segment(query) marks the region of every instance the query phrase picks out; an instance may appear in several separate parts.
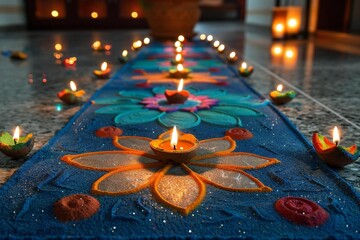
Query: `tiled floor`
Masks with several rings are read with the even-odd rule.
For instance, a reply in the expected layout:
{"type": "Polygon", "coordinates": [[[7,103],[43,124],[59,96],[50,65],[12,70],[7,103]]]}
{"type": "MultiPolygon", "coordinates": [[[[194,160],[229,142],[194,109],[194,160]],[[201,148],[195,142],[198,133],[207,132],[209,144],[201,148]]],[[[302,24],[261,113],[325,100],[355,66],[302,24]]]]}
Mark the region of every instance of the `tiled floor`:
{"type": "MultiPolygon", "coordinates": [[[[340,126],[342,135],[342,145],[360,144],[360,101],[358,96],[360,89],[360,56],[351,53],[351,48],[333,50],[329,49],[329,44],[322,45],[320,39],[294,40],[283,42],[272,42],[267,28],[245,27],[238,22],[231,23],[199,23],[196,30],[202,33],[213,34],[215,38],[225,43],[228,48],[232,48],[244,56],[244,58],[255,66],[255,72],[247,81],[259,92],[266,97],[271,90],[275,89],[277,84],[282,83],[289,89],[295,87],[299,94],[295,100],[286,106],[279,107],[296,125],[303,134],[310,140],[313,131],[317,131],[329,137],[334,124],[340,126]],[[272,47],[278,47],[284,51],[280,56],[274,56],[271,52],[272,47]],[[287,58],[286,51],[292,52],[287,58]]],[[[29,53],[29,60],[21,62],[12,61],[4,56],[0,57],[1,86],[0,103],[0,130],[12,131],[17,124],[26,132],[33,132],[36,138],[35,151],[48,141],[69,119],[81,106],[62,106],[56,97],[56,93],[67,85],[70,80],[75,80],[79,87],[87,91],[86,98],[88,98],[107,81],[97,80],[92,76],[92,70],[99,67],[101,62],[108,61],[114,70],[121,67],[117,60],[122,49],[129,48],[131,41],[144,38],[147,34],[147,30],[117,31],[33,32],[0,32],[0,47],[1,51],[12,50],[23,50],[29,53]],[[55,61],[53,55],[56,42],[62,43],[64,56],[76,56],[78,60],[77,69],[66,69],[55,61]],[[90,46],[94,40],[101,40],[112,44],[113,48],[110,54],[91,51],[90,46]],[[34,84],[28,84],[29,74],[33,77],[34,84]],[[47,80],[47,84],[41,83],[44,75],[47,80]]],[[[0,185],[23,163],[23,160],[12,160],[0,154],[0,185]]],[[[360,161],[359,161],[338,172],[360,190],[360,161]]]]}

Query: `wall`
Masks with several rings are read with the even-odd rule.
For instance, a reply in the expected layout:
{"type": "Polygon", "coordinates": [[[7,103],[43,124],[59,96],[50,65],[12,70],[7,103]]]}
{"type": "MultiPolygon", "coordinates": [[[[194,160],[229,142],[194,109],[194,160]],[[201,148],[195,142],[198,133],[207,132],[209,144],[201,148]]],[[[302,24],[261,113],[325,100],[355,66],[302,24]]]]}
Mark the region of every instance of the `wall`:
{"type": "Polygon", "coordinates": [[[248,24],[256,25],[261,26],[271,26],[272,13],[272,9],[275,5],[275,0],[247,0],[246,3],[246,13],[245,22],[248,24]]]}
{"type": "Polygon", "coordinates": [[[360,0],[354,0],[353,2],[352,13],[351,18],[352,16],[350,27],[350,32],[352,33],[360,34],[360,0]]]}
{"type": "Polygon", "coordinates": [[[0,27],[21,26],[25,26],[26,22],[24,9],[24,5],[23,0],[0,0],[0,27]]]}

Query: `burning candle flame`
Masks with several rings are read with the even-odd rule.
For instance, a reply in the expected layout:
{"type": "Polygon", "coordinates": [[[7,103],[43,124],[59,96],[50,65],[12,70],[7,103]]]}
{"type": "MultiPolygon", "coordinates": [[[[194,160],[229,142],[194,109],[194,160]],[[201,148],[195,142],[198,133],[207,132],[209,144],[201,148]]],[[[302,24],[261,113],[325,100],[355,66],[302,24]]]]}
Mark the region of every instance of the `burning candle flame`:
{"type": "Polygon", "coordinates": [[[333,141],[337,146],[340,142],[340,138],[338,129],[335,125],[333,132],[333,141]]]}
{"type": "Polygon", "coordinates": [[[180,92],[184,89],[183,88],[184,83],[182,82],[184,82],[182,78],[179,83],[177,91],[180,92]]]}
{"type": "Polygon", "coordinates": [[[71,90],[75,92],[77,89],[77,87],[74,81],[70,81],[70,86],[71,90]]]}
{"type": "Polygon", "coordinates": [[[19,126],[17,126],[14,132],[13,137],[14,143],[16,144],[19,139],[20,135],[20,131],[19,126]]]}
{"type": "Polygon", "coordinates": [[[107,69],[107,62],[103,62],[101,66],[101,70],[104,71],[107,69]]]}
{"type": "Polygon", "coordinates": [[[185,39],[186,38],[182,35],[179,35],[178,37],[178,41],[183,42],[185,39]]]}
{"type": "Polygon", "coordinates": [[[122,52],[122,56],[125,57],[127,57],[128,53],[128,51],[127,50],[123,50],[122,52]]]}
{"type": "Polygon", "coordinates": [[[176,48],[176,52],[179,53],[183,52],[182,51],[182,46],[181,48],[180,46],[176,48]]]}
{"type": "Polygon", "coordinates": [[[219,47],[220,43],[220,41],[216,40],[213,45],[215,48],[219,47]]]}
{"type": "Polygon", "coordinates": [[[201,40],[205,40],[206,39],[206,35],[205,34],[201,34],[200,37],[201,40]]]}
{"type": "Polygon", "coordinates": [[[176,41],[174,45],[176,48],[181,46],[181,42],[180,41],[176,41]]]}
{"type": "Polygon", "coordinates": [[[277,87],[277,91],[281,92],[283,89],[283,85],[281,84],[280,83],[277,87]]]}
{"type": "Polygon", "coordinates": [[[100,47],[101,43],[100,41],[95,41],[92,45],[92,46],[94,49],[98,49],[100,47]]]}
{"type": "Polygon", "coordinates": [[[291,27],[296,27],[297,25],[297,20],[293,18],[288,21],[288,26],[291,27]]]}
{"type": "Polygon", "coordinates": [[[234,51],[230,53],[229,56],[231,58],[235,58],[236,54],[234,51]]]}
{"type": "Polygon", "coordinates": [[[145,37],[143,41],[144,43],[144,44],[148,45],[150,42],[150,38],[146,37],[146,39],[145,37]]]}
{"type": "Polygon", "coordinates": [[[178,64],[177,67],[177,71],[181,72],[185,69],[184,68],[182,64],[178,64]]]}
{"type": "Polygon", "coordinates": [[[178,141],[178,134],[176,128],[176,126],[174,126],[172,133],[172,135],[170,143],[171,145],[174,149],[175,151],[176,149],[176,148],[178,141]]]}
{"type": "Polygon", "coordinates": [[[247,63],[245,62],[243,62],[241,66],[242,69],[246,69],[247,67],[247,63]]]}
{"type": "Polygon", "coordinates": [[[282,32],[284,29],[284,25],[282,24],[278,24],[275,26],[275,30],[278,32],[282,32]]]}
{"type": "Polygon", "coordinates": [[[57,45],[56,43],[54,47],[56,51],[61,51],[62,49],[62,45],[59,43],[57,43],[57,45]]]}
{"type": "Polygon", "coordinates": [[[207,41],[211,42],[213,40],[213,36],[212,35],[208,35],[207,37],[207,41]]]}

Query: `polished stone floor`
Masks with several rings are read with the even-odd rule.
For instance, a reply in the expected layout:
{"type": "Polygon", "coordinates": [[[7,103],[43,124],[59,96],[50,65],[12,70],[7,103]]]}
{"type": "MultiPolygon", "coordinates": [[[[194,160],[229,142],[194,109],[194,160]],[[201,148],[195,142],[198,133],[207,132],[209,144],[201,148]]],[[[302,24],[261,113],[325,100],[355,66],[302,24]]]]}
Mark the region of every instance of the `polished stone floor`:
{"type": "MultiPolygon", "coordinates": [[[[238,22],[198,23],[196,31],[200,33],[213,34],[215,38],[225,43],[228,48],[232,48],[255,67],[255,73],[246,81],[265,97],[281,83],[288,89],[292,89],[298,92],[298,97],[288,105],[279,107],[310,141],[313,132],[317,131],[330,138],[332,129],[336,125],[340,127],[342,136],[341,145],[360,144],[360,100],[358,96],[360,91],[360,55],[354,54],[359,52],[357,46],[342,48],[338,46],[331,50],[331,44],[323,45],[319,38],[302,39],[283,42],[272,42],[268,29],[240,25],[238,22]],[[278,53],[274,53],[274,48],[281,49],[278,53]]],[[[79,87],[87,91],[86,100],[107,81],[93,78],[92,70],[98,68],[102,61],[108,61],[114,70],[121,67],[117,60],[122,49],[129,48],[131,42],[146,37],[149,30],[118,30],[114,31],[84,31],[44,32],[38,31],[0,32],[0,51],[23,50],[29,54],[29,59],[25,61],[13,61],[4,56],[0,56],[1,61],[0,68],[1,75],[0,80],[0,131],[12,131],[16,125],[20,125],[24,132],[33,132],[36,138],[36,142],[33,153],[44,145],[82,106],[62,106],[55,93],[66,87],[70,80],[76,81],[79,87]],[[78,60],[76,69],[67,69],[57,63],[53,56],[55,43],[61,43],[63,47],[62,53],[66,56],[76,56],[78,60]],[[91,51],[90,46],[95,40],[111,43],[114,48],[108,53],[91,51]],[[33,84],[28,83],[31,77],[33,84]],[[45,77],[47,83],[42,83],[45,77]]],[[[0,186],[25,160],[12,160],[0,153],[0,186]]],[[[360,191],[360,160],[353,164],[337,171],[360,191]]]]}

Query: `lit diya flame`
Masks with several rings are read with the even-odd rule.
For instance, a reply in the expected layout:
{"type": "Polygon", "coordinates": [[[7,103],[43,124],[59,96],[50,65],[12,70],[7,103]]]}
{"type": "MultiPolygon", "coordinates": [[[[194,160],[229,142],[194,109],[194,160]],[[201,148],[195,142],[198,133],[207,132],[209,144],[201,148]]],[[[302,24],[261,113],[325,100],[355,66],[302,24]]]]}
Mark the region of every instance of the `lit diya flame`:
{"type": "Polygon", "coordinates": [[[62,49],[62,45],[59,43],[57,43],[57,45],[56,43],[54,47],[56,51],[61,51],[62,49]]]}
{"type": "Polygon", "coordinates": [[[214,47],[217,48],[220,46],[220,41],[216,40],[213,44],[214,47]]]}
{"type": "Polygon", "coordinates": [[[212,35],[208,35],[207,38],[208,43],[209,42],[213,41],[213,36],[212,35]]]}
{"type": "Polygon", "coordinates": [[[122,53],[122,55],[117,59],[121,62],[119,63],[126,63],[128,60],[128,51],[127,50],[123,50],[122,53]]]}
{"type": "Polygon", "coordinates": [[[144,38],[143,42],[146,46],[147,45],[150,43],[150,38],[146,37],[147,38],[144,38]]]}
{"type": "Polygon", "coordinates": [[[14,142],[16,145],[19,140],[20,136],[20,130],[19,126],[17,126],[14,132],[13,137],[14,142]]]}
{"type": "Polygon", "coordinates": [[[183,48],[179,46],[180,47],[176,47],[176,53],[181,53],[183,49],[183,48]]]}
{"type": "Polygon", "coordinates": [[[107,62],[103,62],[101,65],[100,70],[95,70],[93,71],[94,75],[98,77],[99,78],[107,78],[109,75],[111,71],[111,70],[108,66],[107,62]]]}
{"type": "Polygon", "coordinates": [[[165,90],[165,96],[169,104],[181,104],[185,102],[188,98],[190,94],[188,91],[184,90],[183,89],[184,82],[183,79],[181,79],[178,85],[178,86],[177,90],[165,90]]]}
{"type": "Polygon", "coordinates": [[[132,47],[133,50],[138,50],[142,47],[142,43],[139,39],[138,41],[133,42],[132,47]]]}
{"type": "Polygon", "coordinates": [[[10,157],[15,159],[20,158],[25,156],[32,150],[34,143],[34,139],[32,134],[31,133],[24,137],[20,137],[20,130],[19,126],[17,126],[14,131],[13,135],[7,132],[1,132],[0,135],[0,151],[6,155],[10,157]]]}
{"type": "Polygon", "coordinates": [[[338,146],[340,142],[340,138],[339,133],[337,126],[335,126],[333,132],[333,144],[334,142],[336,146],[338,146]]]}
{"type": "Polygon", "coordinates": [[[221,53],[223,53],[225,49],[225,45],[223,44],[221,44],[218,48],[218,52],[221,53]]]}
{"type": "Polygon", "coordinates": [[[183,35],[179,35],[178,37],[178,41],[183,42],[185,41],[185,37],[183,35]]]}
{"type": "Polygon", "coordinates": [[[128,55],[128,51],[127,50],[123,50],[122,53],[122,57],[127,57],[128,55]]]}
{"type": "Polygon", "coordinates": [[[245,62],[244,61],[241,65],[240,69],[239,67],[239,72],[241,76],[246,77],[250,76],[253,72],[253,69],[255,69],[251,66],[247,66],[247,63],[245,62]]]}
{"type": "Polygon", "coordinates": [[[182,58],[182,55],[180,54],[176,54],[175,61],[177,62],[181,62],[182,58]]]}
{"type": "Polygon", "coordinates": [[[178,142],[178,135],[177,130],[175,125],[173,128],[171,139],[170,144],[173,148],[175,151],[176,149],[177,144],[178,142]]]}
{"type": "Polygon", "coordinates": [[[74,67],[76,66],[77,58],[75,57],[68,57],[70,58],[65,58],[63,62],[63,65],[66,67],[74,67]]]}
{"type": "Polygon", "coordinates": [[[97,50],[99,50],[101,45],[101,42],[99,41],[95,41],[92,45],[92,49],[97,50]]]}
{"type": "Polygon", "coordinates": [[[70,81],[69,86],[70,84],[70,89],[65,89],[61,91],[57,94],[58,98],[67,104],[73,104],[77,103],[80,99],[85,93],[85,92],[86,91],[82,90],[77,91],[77,87],[74,81],[70,81]]]}
{"type": "Polygon", "coordinates": [[[155,139],[150,142],[150,146],[153,151],[158,158],[164,161],[174,161],[180,163],[185,163],[189,161],[196,156],[196,152],[199,146],[199,143],[195,136],[190,134],[185,134],[179,137],[177,131],[176,126],[174,126],[172,133],[171,138],[163,139],[155,139]]]}
{"type": "Polygon", "coordinates": [[[185,69],[184,68],[182,64],[178,64],[177,67],[177,71],[181,72],[185,69]]]}
{"type": "Polygon", "coordinates": [[[237,54],[236,56],[236,52],[232,51],[229,55],[227,59],[228,62],[231,63],[235,63],[238,59],[237,54]]]}
{"type": "Polygon", "coordinates": [[[360,156],[360,152],[355,144],[349,147],[343,147],[339,145],[340,141],[340,137],[338,128],[334,126],[333,135],[333,141],[331,141],[324,136],[316,132],[313,135],[312,139],[313,145],[317,153],[321,160],[322,160],[329,165],[333,167],[343,167],[356,161],[360,156]]]}
{"type": "Polygon", "coordinates": [[[207,36],[205,34],[201,34],[199,37],[201,41],[202,39],[202,41],[206,40],[207,36]]]}
{"type": "Polygon", "coordinates": [[[176,41],[174,44],[175,48],[183,46],[182,45],[180,41],[176,41]]]}
{"type": "Polygon", "coordinates": [[[283,85],[281,84],[277,86],[277,90],[275,91],[270,92],[269,96],[273,102],[274,103],[278,105],[284,104],[289,102],[296,97],[296,92],[294,91],[288,91],[283,93],[282,91],[283,89],[283,85]]]}

